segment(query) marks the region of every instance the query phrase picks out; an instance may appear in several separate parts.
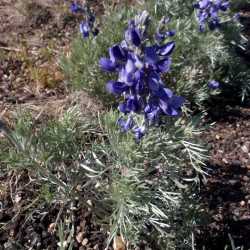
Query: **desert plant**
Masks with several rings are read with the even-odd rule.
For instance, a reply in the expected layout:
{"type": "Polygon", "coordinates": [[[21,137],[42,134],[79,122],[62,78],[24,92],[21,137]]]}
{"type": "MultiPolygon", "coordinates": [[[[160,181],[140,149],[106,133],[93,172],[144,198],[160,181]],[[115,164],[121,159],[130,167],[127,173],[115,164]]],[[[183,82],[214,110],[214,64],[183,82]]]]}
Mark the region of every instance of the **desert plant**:
{"type": "MultiPolygon", "coordinates": [[[[144,239],[148,238],[148,242],[154,240],[154,249],[175,249],[180,243],[184,234],[177,235],[181,227],[183,233],[186,229],[186,236],[190,236],[193,230],[192,226],[183,228],[191,211],[193,195],[190,188],[195,186],[195,181],[199,181],[199,173],[203,173],[202,165],[206,157],[206,150],[197,143],[192,136],[200,132],[194,128],[194,122],[187,123],[181,119],[177,121],[169,120],[166,126],[152,129],[144,138],[140,144],[136,143],[131,135],[119,132],[116,122],[119,114],[115,112],[109,112],[104,116],[102,126],[107,134],[108,144],[93,144],[92,148],[86,154],[81,166],[85,169],[95,191],[96,198],[94,198],[97,218],[107,223],[110,233],[108,244],[110,244],[115,237],[120,236],[130,249],[138,244],[144,239]],[[186,201],[187,206],[180,205],[184,202],[184,197],[189,197],[186,201]]],[[[186,247],[191,242],[187,241],[186,247]]]]}
{"type": "MultiPolygon", "coordinates": [[[[1,167],[18,171],[27,170],[36,184],[37,199],[43,197],[43,201],[33,205],[33,207],[40,204],[60,204],[60,207],[69,207],[76,197],[83,197],[82,206],[88,207],[91,201],[92,210],[97,221],[105,226],[110,235],[107,244],[109,245],[116,236],[121,236],[130,249],[146,239],[148,245],[153,239],[159,249],[175,249],[182,241],[181,237],[187,237],[186,246],[192,233],[195,218],[191,215],[196,208],[192,203],[194,195],[195,182],[199,182],[199,174],[204,174],[202,164],[206,159],[206,151],[199,143],[197,137],[200,132],[195,129],[195,120],[188,122],[183,119],[174,120],[169,118],[166,126],[152,127],[141,143],[136,142],[131,134],[122,133],[118,128],[116,121],[120,115],[116,112],[110,111],[95,122],[83,117],[76,109],[70,109],[63,115],[59,121],[51,120],[41,124],[36,122],[28,114],[18,119],[14,130],[8,129],[5,125],[1,127],[8,140],[2,140],[0,145],[2,149],[0,156],[1,167]],[[191,225],[188,221],[192,221],[191,225]]],[[[62,224],[59,224],[60,246],[63,250],[65,238],[62,224]]],[[[72,237],[74,230],[73,226],[66,230],[72,237]]],[[[62,214],[59,212],[58,218],[61,219],[62,214]]]]}
{"type": "MultiPolygon", "coordinates": [[[[91,143],[90,139],[93,141],[95,132],[93,120],[91,126],[89,121],[85,120],[76,109],[72,108],[67,111],[59,121],[55,120],[50,120],[45,124],[39,125],[32,119],[30,115],[23,114],[18,118],[14,130],[9,129],[5,126],[2,128],[6,137],[10,143],[7,149],[1,151],[0,159],[3,166],[5,166],[9,169],[15,169],[19,171],[26,169],[38,179],[37,184],[48,184],[56,197],[62,200],[67,200],[74,191],[76,183],[83,181],[82,177],[78,172],[78,166],[75,161],[79,156],[84,147],[91,143]]],[[[7,145],[4,140],[1,146],[7,145]]]]}

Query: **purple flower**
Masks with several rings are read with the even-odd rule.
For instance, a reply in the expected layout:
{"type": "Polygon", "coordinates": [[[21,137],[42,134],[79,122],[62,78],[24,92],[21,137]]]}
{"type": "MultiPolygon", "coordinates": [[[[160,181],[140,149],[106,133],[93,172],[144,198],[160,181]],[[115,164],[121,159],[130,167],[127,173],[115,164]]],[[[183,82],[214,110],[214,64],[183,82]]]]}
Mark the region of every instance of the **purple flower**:
{"type": "Polygon", "coordinates": [[[199,24],[200,31],[205,31],[206,24],[208,24],[209,30],[213,30],[220,27],[221,23],[220,22],[220,18],[219,16],[220,12],[224,12],[228,10],[230,6],[229,1],[227,0],[201,0],[194,4],[194,9],[195,7],[198,11],[197,12],[197,16],[199,24]]]}
{"type": "Polygon", "coordinates": [[[120,95],[124,92],[128,90],[128,86],[124,83],[116,81],[109,81],[106,86],[106,88],[108,92],[113,94],[116,95],[120,95]]]}
{"type": "MultiPolygon", "coordinates": [[[[117,72],[117,81],[109,81],[106,87],[107,91],[119,97],[120,103],[118,109],[122,113],[130,118],[126,121],[122,118],[118,122],[124,132],[130,130],[134,133],[137,142],[145,135],[148,126],[152,126],[160,122],[161,116],[176,116],[180,114],[182,106],[184,102],[184,98],[176,95],[169,89],[164,84],[162,80],[162,74],[169,72],[171,64],[171,55],[174,51],[175,45],[174,41],[161,42],[155,37],[156,40],[150,44],[151,38],[146,36],[150,32],[147,32],[145,23],[148,16],[146,12],[144,14],[130,21],[127,29],[125,32],[125,39],[118,44],[113,45],[109,50],[109,58],[101,58],[99,64],[102,69],[109,72],[117,72]],[[138,125],[133,119],[133,126],[131,121],[131,117],[136,115],[143,117],[143,121],[138,125]]],[[[167,31],[164,35],[165,37],[174,35],[175,31],[167,31]]],[[[161,25],[162,27],[169,22],[163,19],[161,25]]]]}
{"type": "Polygon", "coordinates": [[[93,31],[92,32],[93,36],[97,36],[99,33],[99,29],[95,28],[91,30],[93,31]]]}
{"type": "Polygon", "coordinates": [[[77,13],[81,11],[82,11],[82,6],[78,4],[75,2],[73,2],[70,7],[71,12],[73,13],[77,13]]]}
{"type": "Polygon", "coordinates": [[[141,108],[140,105],[139,101],[137,97],[138,96],[132,96],[134,95],[130,96],[129,96],[127,100],[126,107],[127,105],[127,110],[130,112],[139,112],[141,108]]]}
{"type": "Polygon", "coordinates": [[[153,103],[154,102],[149,102],[149,105],[148,103],[144,110],[146,118],[149,122],[151,124],[158,122],[160,114],[161,114],[161,110],[159,106],[158,105],[153,103]]]}
{"type": "Polygon", "coordinates": [[[171,41],[173,42],[169,42],[159,48],[159,54],[162,56],[166,56],[170,55],[173,51],[175,47],[175,42],[171,41]]]}
{"type": "Polygon", "coordinates": [[[173,37],[176,33],[176,31],[174,30],[168,30],[170,31],[163,32],[157,31],[155,35],[155,39],[160,42],[167,38],[168,37],[173,37]]]}
{"type": "Polygon", "coordinates": [[[235,15],[234,13],[233,19],[237,21],[239,21],[240,17],[240,13],[236,13],[235,15]]]}
{"type": "Polygon", "coordinates": [[[89,36],[89,34],[91,30],[91,28],[88,22],[81,22],[80,25],[80,31],[83,37],[84,38],[90,37],[89,36]]]}
{"type": "Polygon", "coordinates": [[[135,137],[137,142],[139,142],[145,134],[146,132],[146,128],[145,126],[141,126],[139,127],[138,127],[134,129],[133,130],[135,137]]]}
{"type": "Polygon", "coordinates": [[[129,44],[131,44],[137,47],[141,44],[141,40],[139,30],[135,28],[128,28],[125,33],[125,41],[129,44]]]}
{"type": "Polygon", "coordinates": [[[167,31],[166,34],[168,37],[171,37],[175,35],[176,33],[176,31],[174,30],[169,30],[171,31],[167,31]]]}
{"type": "Polygon", "coordinates": [[[117,123],[120,127],[122,131],[122,132],[126,132],[133,128],[134,124],[133,118],[130,115],[127,120],[124,120],[124,118],[119,118],[117,122],[117,123]]]}
{"type": "Polygon", "coordinates": [[[210,82],[209,80],[208,87],[211,89],[218,89],[220,86],[219,82],[215,81],[216,80],[211,80],[210,82]]]}
{"type": "Polygon", "coordinates": [[[88,6],[84,5],[82,6],[75,1],[71,4],[70,8],[73,13],[80,13],[83,15],[84,21],[83,20],[80,24],[80,32],[82,35],[84,39],[88,38],[91,32],[94,35],[92,36],[97,36],[99,32],[98,28],[94,26],[95,22],[95,17],[88,6]]]}
{"type": "Polygon", "coordinates": [[[125,60],[126,58],[125,52],[124,52],[123,48],[119,45],[115,45],[113,46],[109,49],[109,53],[111,61],[115,62],[121,60],[125,60]]]}
{"type": "Polygon", "coordinates": [[[156,95],[159,97],[159,106],[163,112],[164,113],[167,115],[172,116],[176,116],[180,114],[181,108],[185,101],[183,97],[174,95],[172,91],[170,89],[166,88],[161,88],[156,95]]]}
{"type": "Polygon", "coordinates": [[[170,70],[171,62],[172,62],[171,58],[167,57],[168,58],[160,60],[157,64],[158,70],[158,71],[164,73],[168,72],[170,70]]]}
{"type": "Polygon", "coordinates": [[[114,62],[107,58],[101,58],[99,61],[99,66],[100,66],[102,70],[109,72],[114,72],[116,69],[116,64],[114,62]]]}

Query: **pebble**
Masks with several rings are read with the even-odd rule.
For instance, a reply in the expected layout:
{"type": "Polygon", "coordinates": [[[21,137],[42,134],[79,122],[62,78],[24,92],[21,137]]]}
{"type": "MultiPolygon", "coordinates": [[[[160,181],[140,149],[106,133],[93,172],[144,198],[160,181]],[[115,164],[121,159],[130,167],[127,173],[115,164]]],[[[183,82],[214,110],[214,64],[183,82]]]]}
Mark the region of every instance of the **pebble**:
{"type": "Polygon", "coordinates": [[[99,248],[98,244],[96,244],[93,249],[95,250],[99,250],[99,248]]]}
{"type": "Polygon", "coordinates": [[[21,79],[23,78],[17,77],[15,81],[17,82],[15,83],[19,83],[23,80],[21,79]]]}
{"type": "Polygon", "coordinates": [[[226,164],[230,163],[228,162],[227,159],[223,158],[222,161],[226,164]]]}
{"type": "Polygon", "coordinates": [[[246,176],[243,176],[243,179],[242,177],[243,181],[248,182],[250,178],[246,176]]]}
{"type": "Polygon", "coordinates": [[[244,153],[248,153],[248,149],[246,145],[243,145],[241,148],[244,153]]]}
{"type": "Polygon", "coordinates": [[[84,233],[83,232],[79,232],[76,237],[77,242],[80,243],[83,241],[84,233]]]}
{"type": "Polygon", "coordinates": [[[222,138],[218,135],[217,135],[214,137],[218,140],[222,138]]]}
{"type": "Polygon", "coordinates": [[[245,201],[241,201],[240,204],[240,206],[244,207],[246,203],[245,201]]]}
{"type": "Polygon", "coordinates": [[[56,224],[55,223],[51,223],[48,228],[48,232],[50,233],[54,233],[56,224]]]}
{"type": "Polygon", "coordinates": [[[81,245],[82,243],[82,246],[86,246],[88,243],[88,239],[86,238],[82,241],[81,245]]]}

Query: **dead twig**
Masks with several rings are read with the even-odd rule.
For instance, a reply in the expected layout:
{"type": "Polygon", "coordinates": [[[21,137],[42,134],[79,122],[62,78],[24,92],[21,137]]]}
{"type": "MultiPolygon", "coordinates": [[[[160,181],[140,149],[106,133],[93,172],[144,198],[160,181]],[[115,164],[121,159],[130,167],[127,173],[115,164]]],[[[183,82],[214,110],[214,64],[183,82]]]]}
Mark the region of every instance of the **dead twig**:
{"type": "Polygon", "coordinates": [[[0,49],[7,50],[5,51],[10,51],[21,52],[21,49],[14,48],[8,47],[4,47],[0,46],[0,49]]]}

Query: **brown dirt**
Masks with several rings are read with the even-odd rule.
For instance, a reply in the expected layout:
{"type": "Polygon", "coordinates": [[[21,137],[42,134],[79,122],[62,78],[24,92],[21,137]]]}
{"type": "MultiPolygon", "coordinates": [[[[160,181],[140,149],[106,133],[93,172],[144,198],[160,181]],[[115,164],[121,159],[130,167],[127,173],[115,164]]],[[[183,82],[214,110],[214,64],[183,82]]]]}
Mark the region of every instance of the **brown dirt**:
{"type": "Polygon", "coordinates": [[[71,38],[76,31],[77,22],[77,18],[71,15],[66,4],[62,1],[50,0],[33,0],[21,1],[3,0],[0,4],[0,12],[1,24],[0,31],[1,35],[0,40],[0,103],[23,103],[31,100],[35,100],[40,97],[46,98],[56,92],[60,95],[65,94],[65,88],[63,82],[64,79],[58,63],[59,58],[67,49],[71,38]]]}
{"type": "Polygon", "coordinates": [[[201,202],[203,207],[207,214],[206,222],[199,228],[197,236],[198,240],[198,249],[203,249],[204,245],[206,250],[224,249],[225,246],[231,244],[229,238],[231,236],[236,246],[244,247],[243,249],[250,249],[249,239],[250,229],[250,108],[235,108],[224,112],[213,127],[203,135],[211,150],[211,158],[209,164],[209,174],[207,181],[202,188],[201,194],[201,202]]]}
{"type": "Polygon", "coordinates": [[[54,250],[59,249],[58,245],[59,239],[54,227],[58,227],[61,218],[63,218],[65,223],[63,231],[64,231],[65,241],[70,234],[71,227],[74,227],[76,232],[73,236],[74,242],[73,249],[90,250],[103,250],[105,242],[106,236],[101,227],[95,224],[92,217],[91,209],[82,208],[81,198],[77,199],[70,204],[64,207],[58,204],[47,206],[45,202],[35,196],[36,185],[32,178],[26,171],[19,173],[11,172],[6,175],[0,176],[1,185],[0,194],[0,220],[1,224],[0,233],[0,250],[33,249],[39,250],[40,249],[54,250]]]}

